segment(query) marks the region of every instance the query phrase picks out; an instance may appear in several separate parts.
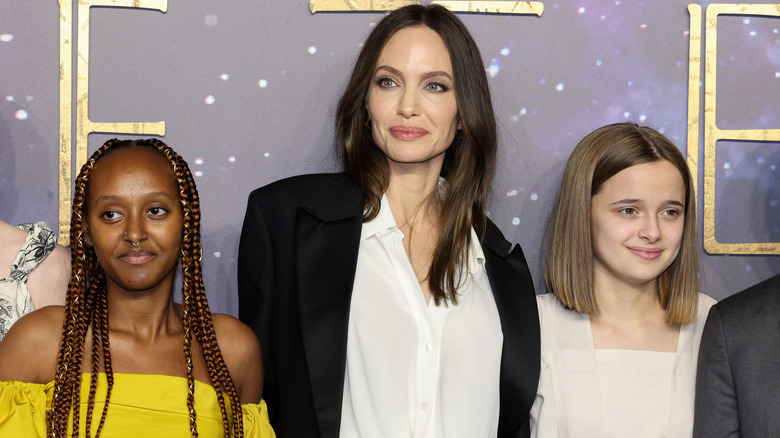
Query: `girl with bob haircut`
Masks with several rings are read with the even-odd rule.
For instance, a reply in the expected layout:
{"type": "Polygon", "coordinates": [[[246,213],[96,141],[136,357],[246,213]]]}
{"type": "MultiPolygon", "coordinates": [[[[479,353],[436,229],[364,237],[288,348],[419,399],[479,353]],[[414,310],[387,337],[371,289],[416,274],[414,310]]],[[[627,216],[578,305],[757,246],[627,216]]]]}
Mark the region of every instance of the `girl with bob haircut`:
{"type": "Polygon", "coordinates": [[[393,11],[377,24],[364,43],[336,112],[335,142],[345,173],[295,176],[258,189],[250,195],[239,248],[239,317],[254,329],[264,346],[265,392],[272,424],[280,435],[316,437],[355,436],[514,436],[529,432],[528,414],[538,380],[538,322],[531,279],[521,248],[512,246],[485,215],[496,158],[496,128],[487,79],[479,50],[463,24],[445,7],[412,5],[393,11]]]}
{"type": "Polygon", "coordinates": [[[70,232],[72,267],[65,306],[48,306],[21,318],[0,345],[0,436],[52,437],[140,436],[149,430],[160,436],[200,436],[273,437],[262,396],[261,356],[259,342],[250,329],[232,316],[210,313],[201,273],[200,212],[198,192],[186,161],[159,139],[108,141],[86,162],[76,180],[70,232]],[[174,277],[181,264],[183,304],[173,303],[174,277]]]}
{"type": "Polygon", "coordinates": [[[707,313],[714,300],[698,292],[695,194],[685,159],[675,145],[654,129],[630,123],[617,123],[594,130],[577,145],[567,162],[548,227],[545,278],[548,294],[538,296],[542,349],[540,382],[532,413],[532,436],[584,436],[690,436],[692,431],[694,386],[699,343],[707,313]]]}

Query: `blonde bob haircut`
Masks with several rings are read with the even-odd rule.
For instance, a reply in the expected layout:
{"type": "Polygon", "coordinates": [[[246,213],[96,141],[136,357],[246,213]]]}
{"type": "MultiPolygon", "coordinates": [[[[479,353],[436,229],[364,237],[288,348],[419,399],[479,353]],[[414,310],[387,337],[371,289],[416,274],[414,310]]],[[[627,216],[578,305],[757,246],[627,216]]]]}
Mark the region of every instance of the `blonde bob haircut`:
{"type": "Polygon", "coordinates": [[[547,290],[555,295],[566,308],[582,313],[599,315],[599,308],[593,288],[593,267],[594,257],[591,232],[591,198],[601,190],[605,182],[620,171],[639,164],[666,160],[678,169],[684,181],[686,193],[683,234],[678,255],[672,263],[656,280],[656,289],[661,305],[666,311],[666,321],[670,324],[688,324],[696,318],[698,298],[698,247],[696,230],[695,197],[689,169],[683,156],[674,144],[654,129],[630,123],[616,123],[595,130],[580,141],[568,160],[548,225],[546,242],[545,279],[547,290]]]}

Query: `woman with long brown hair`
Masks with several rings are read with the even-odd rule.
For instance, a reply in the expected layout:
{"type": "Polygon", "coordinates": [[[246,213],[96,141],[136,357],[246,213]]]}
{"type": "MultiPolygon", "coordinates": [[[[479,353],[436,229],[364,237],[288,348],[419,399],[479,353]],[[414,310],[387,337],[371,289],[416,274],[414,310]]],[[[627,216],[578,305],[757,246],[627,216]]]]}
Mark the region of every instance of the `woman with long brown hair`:
{"type": "Polygon", "coordinates": [[[520,436],[528,431],[528,414],[538,381],[538,325],[532,282],[521,249],[509,244],[485,215],[497,150],[496,128],[487,79],[479,50],[463,24],[442,6],[411,5],[392,12],[379,22],[365,41],[337,110],[335,139],[345,173],[295,176],[256,190],[250,197],[239,249],[239,317],[255,329],[264,347],[265,393],[271,421],[280,436],[307,437],[363,436],[466,437],[520,436]]]}
{"type": "Polygon", "coordinates": [[[225,436],[272,437],[262,396],[261,352],[258,340],[248,328],[231,316],[210,313],[201,275],[200,210],[197,188],[185,160],[158,139],[130,141],[109,140],[87,161],[76,180],[70,236],[72,252],[72,270],[65,306],[49,306],[18,320],[0,346],[0,436],[140,436],[147,432],[157,436],[225,436]],[[174,277],[181,264],[183,304],[173,302],[174,277]]]}

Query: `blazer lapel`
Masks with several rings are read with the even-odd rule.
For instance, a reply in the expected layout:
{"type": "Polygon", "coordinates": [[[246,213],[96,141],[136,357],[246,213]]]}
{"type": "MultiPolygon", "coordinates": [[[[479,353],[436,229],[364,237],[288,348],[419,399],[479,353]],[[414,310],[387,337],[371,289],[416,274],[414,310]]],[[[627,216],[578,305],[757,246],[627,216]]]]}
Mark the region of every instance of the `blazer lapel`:
{"type": "Polygon", "coordinates": [[[321,437],[335,437],[339,434],[344,381],[349,311],[362,227],[363,195],[353,182],[349,179],[344,187],[334,183],[333,197],[321,198],[313,201],[308,208],[299,208],[296,225],[297,285],[302,336],[314,401],[321,437]]]}
{"type": "Polygon", "coordinates": [[[488,222],[485,229],[482,245],[486,260],[486,268],[500,318],[504,338],[502,352],[500,379],[500,392],[499,437],[512,437],[525,435],[529,426],[527,414],[530,410],[537,389],[540,361],[539,323],[533,283],[520,246],[513,246],[504,238],[492,222],[488,222]]]}

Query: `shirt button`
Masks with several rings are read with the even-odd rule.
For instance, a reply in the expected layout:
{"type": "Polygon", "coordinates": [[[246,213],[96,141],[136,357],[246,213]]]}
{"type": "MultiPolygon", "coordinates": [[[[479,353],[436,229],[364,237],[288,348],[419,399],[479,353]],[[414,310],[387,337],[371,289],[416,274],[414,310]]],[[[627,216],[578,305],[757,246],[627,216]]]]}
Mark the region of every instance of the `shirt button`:
{"type": "Polygon", "coordinates": [[[425,346],[425,348],[427,352],[431,352],[433,348],[433,345],[431,343],[427,343],[425,346]]]}
{"type": "Polygon", "coordinates": [[[428,408],[428,404],[427,402],[423,402],[420,407],[422,411],[426,411],[428,408]]]}

